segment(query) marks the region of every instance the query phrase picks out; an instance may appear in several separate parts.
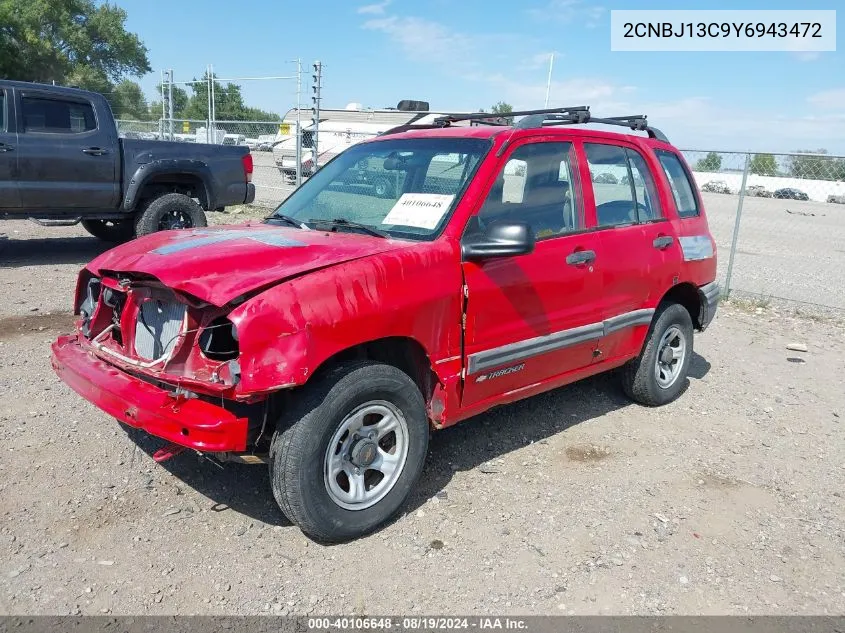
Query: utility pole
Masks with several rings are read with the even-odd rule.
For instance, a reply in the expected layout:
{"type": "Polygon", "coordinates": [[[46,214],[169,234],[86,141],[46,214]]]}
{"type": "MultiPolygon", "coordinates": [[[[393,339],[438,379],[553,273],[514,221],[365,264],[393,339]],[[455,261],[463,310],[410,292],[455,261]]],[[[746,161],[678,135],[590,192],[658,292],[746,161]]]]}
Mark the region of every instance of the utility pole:
{"type": "Polygon", "coordinates": [[[212,143],[211,136],[211,122],[212,118],[211,111],[212,96],[211,89],[211,76],[210,65],[207,65],[206,73],[207,93],[207,113],[206,136],[206,143],[212,143]]]}
{"type": "Polygon", "coordinates": [[[165,75],[165,71],[161,69],[161,80],[160,84],[162,109],[160,125],[159,126],[159,140],[164,139],[165,135],[165,120],[167,117],[165,91],[165,83],[164,79],[165,75]]]}
{"type": "Polygon", "coordinates": [[[168,108],[169,130],[169,140],[172,141],[173,139],[174,130],[173,125],[174,125],[173,90],[172,91],[174,81],[173,70],[169,68],[168,73],[168,108]]]}
{"type": "Polygon", "coordinates": [[[209,65],[210,71],[211,100],[210,106],[211,118],[211,125],[213,132],[214,143],[217,144],[216,125],[216,106],[215,83],[213,65],[209,65]]]}
{"type": "Polygon", "coordinates": [[[313,92],[312,101],[312,121],[313,125],[312,138],[312,159],[311,174],[315,173],[318,167],[318,137],[320,116],[321,88],[321,79],[322,65],[319,60],[313,63],[314,74],[312,75],[313,83],[312,88],[313,92]]]}
{"type": "Polygon", "coordinates": [[[552,75],[553,66],[555,54],[553,51],[550,55],[549,69],[548,74],[544,108],[548,108],[552,75]]]}
{"type": "Polygon", "coordinates": [[[302,183],[302,139],[301,116],[301,94],[302,72],[301,58],[297,58],[296,62],[297,66],[297,89],[296,106],[297,110],[296,119],[296,137],[295,141],[296,161],[296,186],[299,187],[302,183]]]}

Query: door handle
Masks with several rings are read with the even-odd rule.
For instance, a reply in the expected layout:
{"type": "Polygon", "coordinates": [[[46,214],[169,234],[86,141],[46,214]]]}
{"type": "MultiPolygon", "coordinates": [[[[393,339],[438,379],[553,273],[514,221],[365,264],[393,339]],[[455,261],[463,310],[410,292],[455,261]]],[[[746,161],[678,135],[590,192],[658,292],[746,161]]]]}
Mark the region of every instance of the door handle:
{"type": "Polygon", "coordinates": [[[583,250],[579,251],[575,251],[566,257],[566,264],[577,266],[595,261],[596,255],[594,251],[590,250],[583,250]]]}
{"type": "Polygon", "coordinates": [[[671,236],[667,236],[663,235],[665,236],[660,236],[654,239],[653,244],[654,247],[660,250],[663,250],[669,247],[674,242],[674,238],[671,236]]]}
{"type": "Polygon", "coordinates": [[[108,150],[96,147],[89,147],[91,148],[86,148],[82,150],[83,153],[94,156],[99,156],[103,155],[108,154],[108,150]]]}
{"type": "Polygon", "coordinates": [[[6,152],[13,151],[14,147],[10,145],[0,143],[0,152],[6,152]]]}

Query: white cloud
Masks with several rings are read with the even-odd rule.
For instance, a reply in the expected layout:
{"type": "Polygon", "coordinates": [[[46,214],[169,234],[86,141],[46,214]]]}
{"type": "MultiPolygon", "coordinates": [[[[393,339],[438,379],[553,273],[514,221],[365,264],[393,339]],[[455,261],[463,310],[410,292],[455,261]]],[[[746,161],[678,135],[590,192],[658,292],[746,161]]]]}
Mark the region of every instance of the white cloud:
{"type": "Polygon", "coordinates": [[[364,29],[382,32],[401,47],[408,57],[418,60],[423,57],[434,61],[459,60],[465,57],[474,46],[473,40],[470,36],[456,32],[437,22],[415,17],[390,17],[367,20],[363,25],[364,29]]]}
{"type": "Polygon", "coordinates": [[[552,20],[563,23],[583,22],[586,27],[593,28],[597,26],[607,11],[605,7],[580,0],[550,0],[544,7],[528,9],[528,14],[536,19],[545,21],[552,20]]]}
{"type": "Polygon", "coordinates": [[[362,6],[357,9],[357,13],[362,14],[379,15],[383,15],[385,12],[385,10],[392,0],[384,0],[381,2],[362,6]]]}
{"type": "Polygon", "coordinates": [[[845,112],[845,88],[840,88],[820,92],[809,96],[806,101],[812,105],[819,108],[829,110],[839,110],[845,112]]]}
{"type": "Polygon", "coordinates": [[[797,52],[793,52],[792,55],[799,61],[806,62],[810,62],[818,60],[821,56],[821,53],[817,51],[801,51],[797,52]]]}

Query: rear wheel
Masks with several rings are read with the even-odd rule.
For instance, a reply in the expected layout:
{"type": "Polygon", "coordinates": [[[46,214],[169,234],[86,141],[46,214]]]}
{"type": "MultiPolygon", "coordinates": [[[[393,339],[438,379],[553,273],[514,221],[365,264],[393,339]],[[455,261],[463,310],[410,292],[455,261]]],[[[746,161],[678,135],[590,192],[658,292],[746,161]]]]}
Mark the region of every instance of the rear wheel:
{"type": "Polygon", "coordinates": [[[92,235],[106,242],[121,243],[133,239],[135,232],[134,224],[132,219],[122,219],[120,220],[82,220],[81,223],[84,229],[92,235]]]}
{"type": "Polygon", "coordinates": [[[176,193],[168,193],[151,200],[144,204],[136,220],[135,227],[138,236],[144,235],[164,230],[183,229],[202,227],[207,226],[207,219],[204,211],[198,203],[187,195],[176,193]]]}
{"type": "Polygon", "coordinates": [[[379,178],[374,181],[373,185],[374,189],[374,193],[379,197],[384,198],[390,197],[392,194],[392,188],[388,180],[384,178],[379,178]]]}
{"type": "Polygon", "coordinates": [[[622,380],[623,388],[628,396],[635,401],[648,406],[658,406],[670,402],[679,396],[686,384],[689,365],[693,351],[693,324],[689,313],[685,307],[679,304],[668,304],[658,309],[650,328],[641,354],[622,369],[622,380]]]}
{"type": "Polygon", "coordinates": [[[359,362],[340,365],[304,388],[288,417],[280,421],[270,451],[271,486],[276,499],[286,516],[311,537],[324,542],[339,542],[363,535],[379,527],[398,511],[415,485],[422,471],[428,443],[428,421],[422,395],[411,378],[395,367],[371,362],[359,362]]]}

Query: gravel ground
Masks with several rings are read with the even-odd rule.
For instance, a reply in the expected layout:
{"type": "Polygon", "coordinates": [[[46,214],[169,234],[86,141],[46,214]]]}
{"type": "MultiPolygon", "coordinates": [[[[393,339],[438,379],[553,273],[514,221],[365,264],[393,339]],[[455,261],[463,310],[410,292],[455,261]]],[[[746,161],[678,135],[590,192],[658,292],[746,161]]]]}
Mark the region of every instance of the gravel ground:
{"type": "Polygon", "coordinates": [[[656,410],[630,404],[621,394],[615,376],[602,376],[500,409],[435,434],[422,482],[400,518],[374,535],[340,546],[318,546],[288,524],[272,500],[265,467],[232,465],[222,468],[187,452],[159,466],[149,457],[161,442],[124,429],[62,385],[49,368],[49,342],[70,325],[69,303],[77,269],[103,248],[79,228],[47,229],[21,222],[3,222],[0,243],[0,451],[0,613],[55,614],[445,613],[450,614],[842,614],[845,610],[845,445],[840,436],[845,415],[845,330],[831,322],[799,319],[768,309],[724,305],[711,329],[697,339],[688,391],[676,402],[656,410]],[[787,351],[791,342],[805,343],[808,352],[787,351]]]}

